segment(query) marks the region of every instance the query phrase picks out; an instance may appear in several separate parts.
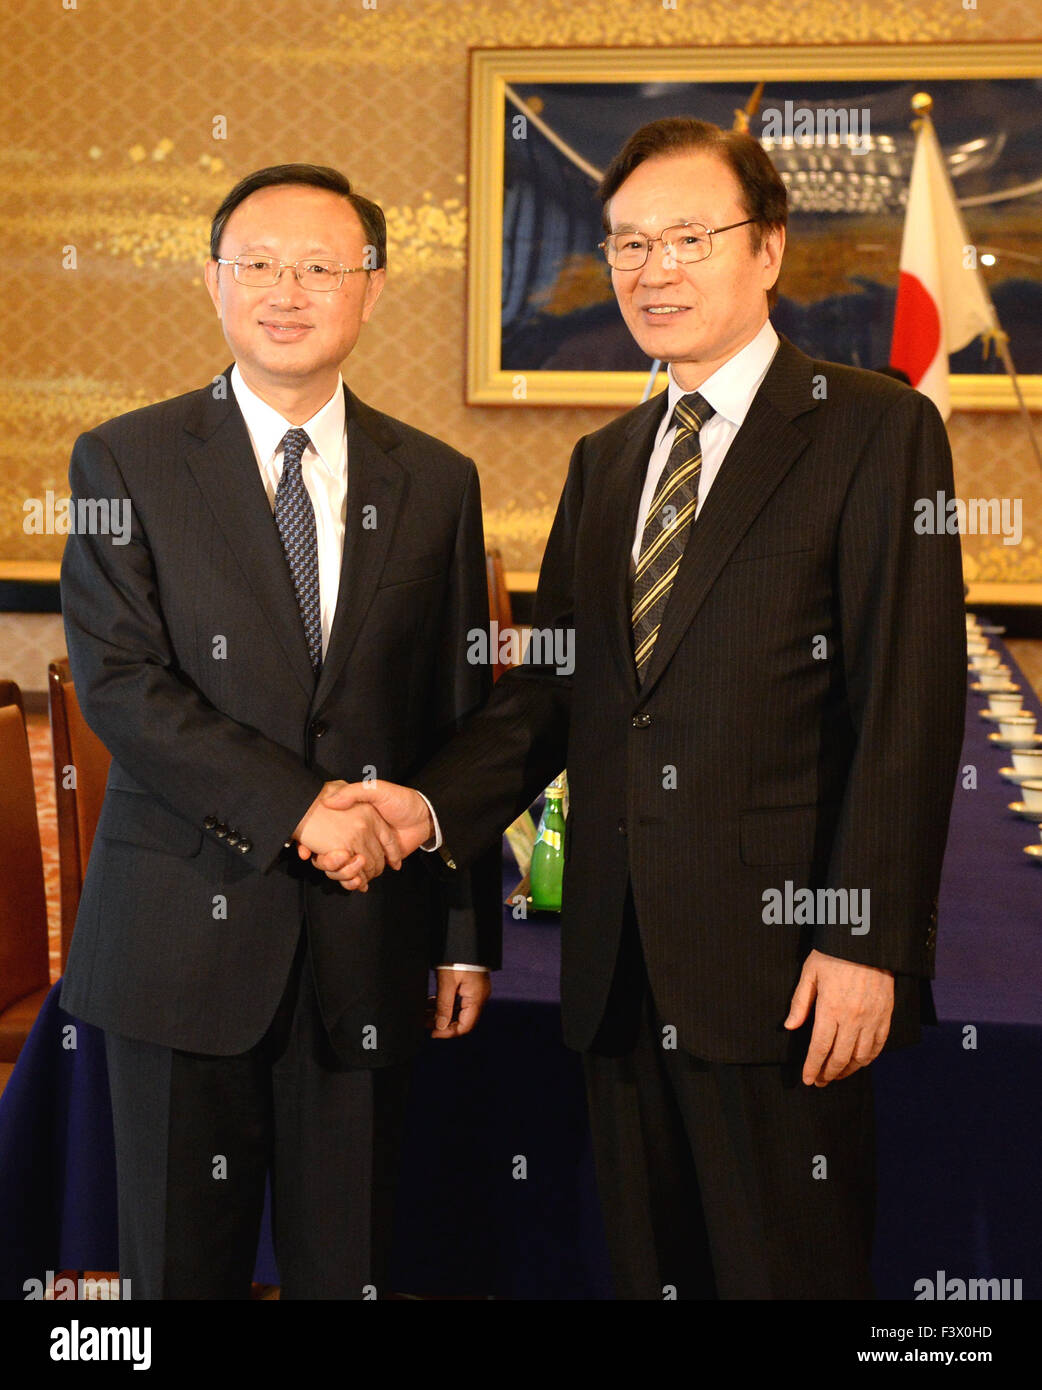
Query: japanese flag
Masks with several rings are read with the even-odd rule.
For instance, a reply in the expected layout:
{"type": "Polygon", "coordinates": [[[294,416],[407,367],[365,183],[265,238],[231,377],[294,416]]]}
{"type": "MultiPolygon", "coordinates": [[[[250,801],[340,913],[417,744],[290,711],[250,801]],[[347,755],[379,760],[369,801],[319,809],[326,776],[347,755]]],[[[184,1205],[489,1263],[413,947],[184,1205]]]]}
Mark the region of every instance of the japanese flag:
{"type": "Polygon", "coordinates": [[[889,363],[907,373],[913,385],[933,400],[945,420],[950,414],[948,355],[966,346],[974,337],[998,326],[977,262],[976,251],[969,240],[932,122],[926,117],[919,124],[913,162],[901,251],[899,283],[889,363]]]}

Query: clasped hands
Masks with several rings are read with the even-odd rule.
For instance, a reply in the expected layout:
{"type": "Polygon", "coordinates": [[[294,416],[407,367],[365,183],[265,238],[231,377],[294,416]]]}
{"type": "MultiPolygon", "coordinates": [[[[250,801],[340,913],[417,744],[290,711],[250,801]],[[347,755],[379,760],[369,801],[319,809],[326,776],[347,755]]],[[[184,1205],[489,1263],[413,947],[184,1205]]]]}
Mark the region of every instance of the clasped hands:
{"type": "Polygon", "coordinates": [[[392,783],[377,781],[350,784],[341,780],[327,783],[294,832],[300,858],[311,862],[347,890],[367,891],[368,881],[380,875],[387,865],[398,871],[404,859],[434,834],[429,808],[418,792],[392,783]]]}
{"type": "MultiPolygon", "coordinates": [[[[422,796],[408,788],[380,781],[349,784],[341,780],[327,783],[293,833],[300,858],[311,862],[347,890],[367,891],[368,880],[377,877],[388,864],[397,871],[405,858],[434,835],[431,814],[422,796]]],[[[492,990],[485,970],[463,970],[441,965],[437,970],[437,993],[434,1005],[433,1038],[453,1038],[472,1031],[492,990]]]]}

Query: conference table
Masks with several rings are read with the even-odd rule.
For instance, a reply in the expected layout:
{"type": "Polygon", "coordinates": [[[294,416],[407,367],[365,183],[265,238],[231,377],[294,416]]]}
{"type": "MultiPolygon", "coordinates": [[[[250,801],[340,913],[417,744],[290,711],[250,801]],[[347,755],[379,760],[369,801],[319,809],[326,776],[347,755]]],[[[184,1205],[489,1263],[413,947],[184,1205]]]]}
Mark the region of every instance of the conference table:
{"type": "MultiPolygon", "coordinates": [[[[1009,809],[1019,790],[998,775],[1010,755],[987,740],[995,725],[980,717],[987,696],[969,693],[965,739],[940,895],[935,999],[940,1024],[925,1030],[922,1045],[883,1054],[873,1066],[878,1126],[878,1192],[874,1270],[879,1297],[908,1301],[953,1279],[1020,1279],[1024,1300],[1042,1298],[1042,1206],[1038,1194],[1038,1148],[1042,1133],[1042,865],[1023,850],[1040,839],[1038,828],[1009,809]]],[[[504,908],[504,963],[480,1026],[469,1038],[428,1042],[416,1061],[396,1220],[392,1285],[401,1294],[548,1300],[611,1299],[612,1289],[596,1192],[579,1057],[562,1045],[558,988],[560,927],[550,916],[518,921],[504,908]]],[[[0,1100],[0,1298],[22,1298],[24,1281],[61,1269],[117,1270],[115,1176],[103,1039],[97,1030],[62,1013],[55,984],[0,1100]]],[[[255,1275],[260,1282],[278,1283],[266,1213],[255,1275]]],[[[1000,641],[992,639],[1024,692],[1024,707],[1042,718],[1042,706],[1000,641]]],[[[511,856],[504,854],[504,897],[519,877],[511,856]]]]}

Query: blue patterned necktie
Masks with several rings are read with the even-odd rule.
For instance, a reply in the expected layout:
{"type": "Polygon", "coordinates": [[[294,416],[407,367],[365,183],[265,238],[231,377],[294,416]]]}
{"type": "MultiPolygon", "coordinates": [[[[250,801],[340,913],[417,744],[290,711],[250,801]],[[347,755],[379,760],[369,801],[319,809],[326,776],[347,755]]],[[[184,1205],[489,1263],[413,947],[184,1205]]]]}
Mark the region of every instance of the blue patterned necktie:
{"type": "Polygon", "coordinates": [[[311,440],[303,428],[291,428],[282,439],[283,466],[275,497],[274,517],[287,561],[301,615],[313,670],[318,673],[322,660],[322,631],[316,526],[313,506],[302,477],[301,458],[311,440]]]}
{"type": "Polygon", "coordinates": [[[697,507],[699,478],[702,460],[699,431],[716,411],[699,393],[689,393],[678,400],[674,412],[675,431],[673,443],[646,517],[633,585],[631,622],[638,679],[642,681],[651,656],[697,507]]]}

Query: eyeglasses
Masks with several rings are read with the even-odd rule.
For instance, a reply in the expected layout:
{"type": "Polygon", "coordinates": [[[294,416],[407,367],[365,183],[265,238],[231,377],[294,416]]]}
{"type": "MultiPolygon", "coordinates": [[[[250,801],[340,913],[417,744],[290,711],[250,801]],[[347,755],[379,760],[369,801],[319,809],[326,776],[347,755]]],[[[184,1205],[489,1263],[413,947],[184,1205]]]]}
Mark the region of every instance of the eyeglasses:
{"type": "Polygon", "coordinates": [[[305,258],[292,263],[283,262],[268,255],[239,255],[233,259],[215,258],[218,265],[231,265],[236,282],[251,287],[272,286],[279,282],[284,269],[291,269],[303,290],[321,292],[336,291],[343,285],[344,275],[370,269],[370,267],[349,267],[331,260],[305,258]]]}
{"type": "Polygon", "coordinates": [[[712,254],[712,236],[732,229],[754,223],[759,219],[751,218],[719,228],[710,228],[698,223],[685,223],[665,229],[660,237],[650,238],[640,232],[624,232],[610,235],[598,245],[612,268],[627,271],[644,267],[654,242],[661,241],[666,257],[679,264],[689,264],[706,259],[712,254]]]}

